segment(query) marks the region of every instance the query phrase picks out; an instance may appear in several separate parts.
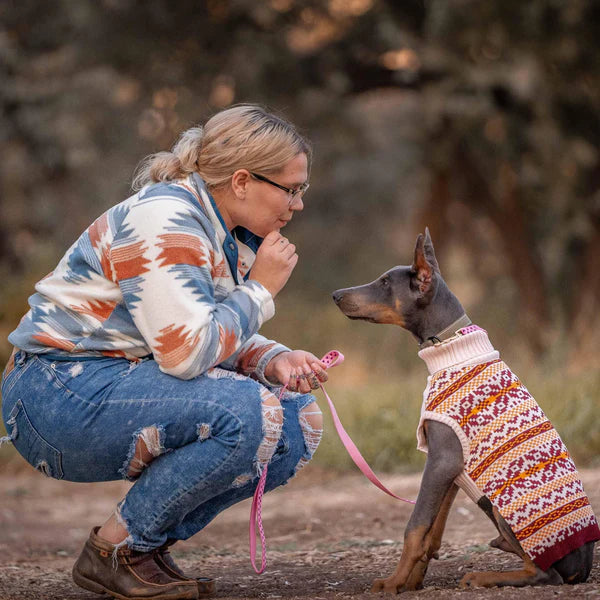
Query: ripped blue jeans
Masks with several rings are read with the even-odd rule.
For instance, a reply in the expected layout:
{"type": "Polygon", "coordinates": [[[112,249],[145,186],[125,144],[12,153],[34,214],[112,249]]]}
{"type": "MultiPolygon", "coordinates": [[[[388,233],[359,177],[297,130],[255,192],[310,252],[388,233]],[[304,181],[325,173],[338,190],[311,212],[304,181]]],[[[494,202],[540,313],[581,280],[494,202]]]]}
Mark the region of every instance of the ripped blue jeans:
{"type": "Polygon", "coordinates": [[[134,364],[123,358],[97,358],[73,361],[55,360],[18,351],[12,369],[5,372],[2,383],[2,413],[8,436],[19,452],[32,466],[54,478],[80,482],[96,482],[126,478],[136,481],[117,508],[117,517],[129,533],[125,543],[134,550],[149,551],[170,540],[187,539],[202,529],[222,510],[253,495],[262,467],[268,463],[267,492],[283,484],[310,459],[322,432],[306,429],[306,410],[315,411],[314,397],[307,394],[285,393],[279,404],[273,392],[250,378],[217,368],[191,380],[181,380],[161,372],[153,359],[134,364]],[[148,464],[135,464],[134,449],[141,436],[154,459],[148,464]]]}

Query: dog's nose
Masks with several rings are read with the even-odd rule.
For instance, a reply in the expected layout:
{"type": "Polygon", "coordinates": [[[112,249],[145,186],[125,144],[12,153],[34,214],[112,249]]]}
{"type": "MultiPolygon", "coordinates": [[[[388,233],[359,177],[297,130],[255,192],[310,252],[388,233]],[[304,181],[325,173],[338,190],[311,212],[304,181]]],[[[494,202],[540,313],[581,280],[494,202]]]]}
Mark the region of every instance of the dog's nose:
{"type": "Polygon", "coordinates": [[[337,290],[332,293],[332,295],[333,299],[336,304],[339,304],[343,297],[343,290],[337,290]]]}

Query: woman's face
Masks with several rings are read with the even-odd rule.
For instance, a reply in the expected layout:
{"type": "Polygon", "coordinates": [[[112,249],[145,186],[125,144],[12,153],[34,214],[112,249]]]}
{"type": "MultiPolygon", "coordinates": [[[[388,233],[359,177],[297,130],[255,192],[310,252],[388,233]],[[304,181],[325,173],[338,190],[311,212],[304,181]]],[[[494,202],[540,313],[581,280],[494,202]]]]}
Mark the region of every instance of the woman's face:
{"type": "MultiPolygon", "coordinates": [[[[304,207],[301,194],[296,194],[292,199],[289,193],[266,181],[250,176],[247,183],[246,192],[246,205],[241,225],[256,235],[264,238],[269,232],[281,230],[291,220],[295,212],[301,211],[304,207]]],[[[290,160],[280,172],[266,176],[269,180],[286,188],[295,190],[307,183],[308,173],[308,166],[307,157],[303,152],[290,160]]],[[[261,172],[256,175],[264,176],[261,172]]]]}

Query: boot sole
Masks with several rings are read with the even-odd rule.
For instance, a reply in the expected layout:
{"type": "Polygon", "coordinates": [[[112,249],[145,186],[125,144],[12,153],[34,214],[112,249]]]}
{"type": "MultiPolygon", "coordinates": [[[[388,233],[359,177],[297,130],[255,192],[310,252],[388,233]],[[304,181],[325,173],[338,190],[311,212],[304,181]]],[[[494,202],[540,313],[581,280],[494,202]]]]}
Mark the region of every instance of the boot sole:
{"type": "Polygon", "coordinates": [[[197,583],[198,589],[198,598],[200,599],[212,597],[216,592],[216,588],[215,579],[208,577],[188,577],[176,571],[160,558],[157,562],[162,570],[167,573],[171,577],[183,581],[193,581],[197,583]]]}
{"type": "Polygon", "coordinates": [[[194,578],[198,586],[198,599],[207,598],[214,596],[216,592],[216,588],[215,581],[211,578],[194,578]]]}
{"type": "Polygon", "coordinates": [[[197,588],[190,589],[189,594],[184,593],[172,594],[160,594],[152,596],[125,596],[113,591],[94,581],[86,578],[74,570],[72,574],[73,581],[80,587],[98,594],[108,594],[120,600],[195,600],[199,597],[197,588]]]}

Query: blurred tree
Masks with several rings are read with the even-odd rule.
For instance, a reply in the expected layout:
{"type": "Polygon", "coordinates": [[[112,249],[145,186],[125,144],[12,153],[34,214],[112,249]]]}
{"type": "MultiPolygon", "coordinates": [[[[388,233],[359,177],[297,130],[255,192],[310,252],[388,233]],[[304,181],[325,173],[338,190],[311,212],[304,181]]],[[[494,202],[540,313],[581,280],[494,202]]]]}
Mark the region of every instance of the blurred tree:
{"type": "Polygon", "coordinates": [[[406,246],[395,241],[403,236],[414,240],[415,225],[429,224],[439,251],[459,244],[467,248],[468,267],[495,295],[499,279],[515,288],[513,312],[534,350],[545,347],[551,317],[565,326],[583,353],[600,330],[598,253],[600,249],[599,60],[600,0],[535,0],[480,3],[473,0],[264,0],[179,0],[57,0],[40,10],[38,2],[7,0],[0,7],[0,149],[0,269],[4,275],[22,276],[28,264],[46,270],[95,215],[127,195],[134,158],[171,145],[179,131],[231,102],[256,101],[280,108],[314,139],[317,149],[310,199],[320,208],[307,214],[297,236],[307,247],[305,278],[346,281],[373,270],[374,257],[388,266],[406,246]],[[308,242],[323,234],[331,265],[318,265],[319,250],[308,242]],[[355,253],[348,256],[348,234],[355,237],[355,253]]]}
{"type": "MultiPolygon", "coordinates": [[[[465,204],[472,215],[483,215],[491,224],[502,245],[523,309],[521,323],[535,348],[541,349],[548,340],[546,333],[553,308],[555,317],[561,313],[570,331],[589,344],[600,326],[596,307],[600,292],[597,272],[600,196],[598,189],[600,121],[593,107],[598,105],[600,55],[598,51],[600,2],[572,2],[513,3],[433,2],[429,6],[426,65],[445,76],[427,87],[431,147],[438,148],[432,168],[434,187],[429,211],[452,211],[454,200],[465,204]]],[[[482,240],[472,239],[471,219],[463,219],[458,228],[475,252],[482,240]]]]}

